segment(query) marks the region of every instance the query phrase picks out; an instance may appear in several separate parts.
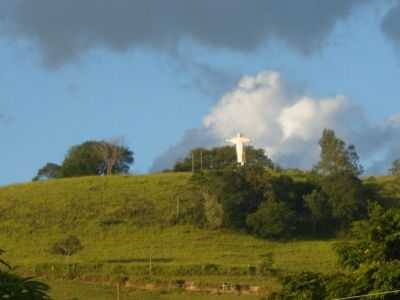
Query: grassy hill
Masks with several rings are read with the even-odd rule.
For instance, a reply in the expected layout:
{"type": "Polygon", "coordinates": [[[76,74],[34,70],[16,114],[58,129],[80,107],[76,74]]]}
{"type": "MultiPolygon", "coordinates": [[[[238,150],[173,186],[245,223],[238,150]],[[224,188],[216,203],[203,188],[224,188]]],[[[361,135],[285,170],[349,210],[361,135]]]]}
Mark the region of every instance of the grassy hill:
{"type": "MultiPolygon", "coordinates": [[[[274,276],[260,273],[258,266],[272,254],[274,268],[286,272],[304,270],[328,273],[336,270],[336,260],[332,248],[333,241],[306,241],[274,242],[261,240],[244,233],[228,231],[212,231],[185,224],[184,219],[195,215],[198,208],[191,202],[190,174],[179,173],[138,176],[92,177],[57,180],[16,185],[0,188],[0,247],[7,251],[5,259],[26,272],[60,278],[77,277],[86,280],[107,280],[119,274],[125,274],[132,280],[142,281],[151,280],[161,281],[183,278],[194,278],[197,282],[216,283],[227,281],[264,285],[271,285],[274,276]],[[84,247],[82,251],[69,258],[52,254],[50,250],[54,243],[70,234],[78,236],[84,247]]],[[[398,190],[394,179],[388,178],[374,180],[376,186],[382,186],[379,192],[397,196],[398,190]]]]}

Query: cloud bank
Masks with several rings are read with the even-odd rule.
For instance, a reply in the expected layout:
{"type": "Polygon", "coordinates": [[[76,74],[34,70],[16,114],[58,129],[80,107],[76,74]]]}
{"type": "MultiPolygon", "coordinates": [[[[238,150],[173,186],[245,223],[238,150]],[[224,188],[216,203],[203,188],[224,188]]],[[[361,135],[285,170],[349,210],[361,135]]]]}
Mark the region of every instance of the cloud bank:
{"type": "Polygon", "coordinates": [[[372,0],[339,0],[331,1],[309,0],[296,1],[290,0],[254,0],[250,1],[236,0],[170,0],[166,1],[154,0],[71,0],[65,1],[43,0],[5,0],[0,3],[0,34],[21,37],[35,42],[42,50],[44,61],[50,66],[55,66],[78,58],[89,49],[101,46],[117,51],[123,51],[135,47],[147,47],[165,50],[174,49],[184,39],[192,39],[205,46],[240,51],[249,51],[276,39],[303,53],[308,54],[320,48],[338,21],[348,18],[354,10],[372,0]]]}
{"type": "Polygon", "coordinates": [[[242,78],[234,89],[223,96],[207,116],[203,120],[203,126],[198,129],[193,129],[186,132],[181,142],[171,148],[155,160],[152,169],[154,171],[172,167],[175,161],[185,156],[191,148],[200,146],[207,147],[222,145],[226,139],[240,131],[251,138],[253,145],[265,149],[268,155],[275,161],[285,167],[308,169],[319,160],[319,150],[318,142],[324,128],[332,128],[337,132],[338,136],[350,143],[355,144],[364,162],[368,165],[371,172],[377,173],[386,170],[400,148],[400,141],[396,141],[395,137],[400,135],[400,114],[394,116],[380,124],[374,124],[369,121],[362,108],[352,104],[350,100],[341,95],[324,98],[318,98],[298,93],[286,83],[277,72],[264,72],[253,76],[246,76],[242,78]]]}
{"type": "Polygon", "coordinates": [[[390,39],[396,44],[394,45],[400,46],[400,1],[398,0],[394,3],[394,5],[388,12],[384,17],[383,21],[382,22],[381,27],[386,36],[390,39]]]}

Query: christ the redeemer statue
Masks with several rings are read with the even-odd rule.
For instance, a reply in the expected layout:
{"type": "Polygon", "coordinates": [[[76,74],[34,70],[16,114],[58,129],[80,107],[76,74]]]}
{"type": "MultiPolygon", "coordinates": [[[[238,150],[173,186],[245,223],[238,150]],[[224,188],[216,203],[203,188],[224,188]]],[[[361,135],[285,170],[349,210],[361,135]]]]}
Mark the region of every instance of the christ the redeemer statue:
{"type": "Polygon", "coordinates": [[[245,163],[245,153],[244,148],[245,144],[249,143],[250,141],[251,140],[245,137],[240,133],[238,133],[237,136],[226,141],[235,145],[236,147],[237,161],[242,167],[245,163]]]}

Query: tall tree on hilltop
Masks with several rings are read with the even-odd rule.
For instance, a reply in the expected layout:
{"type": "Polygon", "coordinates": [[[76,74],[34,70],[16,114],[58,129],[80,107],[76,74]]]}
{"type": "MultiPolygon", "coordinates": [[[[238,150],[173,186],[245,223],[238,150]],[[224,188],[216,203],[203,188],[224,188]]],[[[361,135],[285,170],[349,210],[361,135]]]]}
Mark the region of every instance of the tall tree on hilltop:
{"type": "Polygon", "coordinates": [[[129,169],[129,164],[133,163],[133,153],[129,151],[125,146],[124,148],[123,142],[121,138],[114,138],[109,141],[105,141],[96,143],[95,146],[96,149],[102,158],[103,162],[104,171],[103,172],[107,175],[111,175],[116,172],[122,173],[126,173],[129,169]]]}
{"type": "Polygon", "coordinates": [[[351,174],[355,176],[362,175],[363,169],[359,162],[359,157],[357,153],[354,145],[345,146],[347,145],[344,141],[337,137],[334,131],[330,129],[324,129],[322,136],[319,142],[321,149],[321,158],[318,164],[314,168],[319,174],[324,175],[330,175],[340,173],[344,173],[351,174]]]}
{"type": "Polygon", "coordinates": [[[78,145],[71,147],[62,164],[62,173],[63,177],[87,176],[91,175],[116,174],[127,173],[131,164],[134,162],[133,152],[126,147],[108,142],[104,141],[88,141],[78,145]]]}

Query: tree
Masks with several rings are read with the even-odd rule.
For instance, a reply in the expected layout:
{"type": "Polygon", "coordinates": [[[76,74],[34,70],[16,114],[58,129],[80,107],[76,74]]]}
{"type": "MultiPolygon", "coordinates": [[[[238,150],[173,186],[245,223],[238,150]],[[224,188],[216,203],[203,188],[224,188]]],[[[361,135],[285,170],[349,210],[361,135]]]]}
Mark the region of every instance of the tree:
{"type": "Polygon", "coordinates": [[[324,276],[318,273],[306,272],[300,272],[302,273],[286,276],[283,280],[283,286],[282,290],[279,295],[274,295],[271,299],[282,300],[319,300],[328,299],[327,289],[326,289],[324,276]]]}
{"type": "Polygon", "coordinates": [[[71,147],[62,164],[61,171],[63,177],[89,176],[92,175],[114,174],[127,173],[131,164],[134,162],[133,152],[123,146],[103,141],[88,141],[78,145],[71,147]]]}
{"type": "Polygon", "coordinates": [[[237,167],[235,164],[234,166],[213,172],[205,172],[197,176],[197,183],[199,187],[206,187],[208,193],[215,195],[222,205],[223,210],[224,226],[239,229],[246,229],[246,218],[248,214],[255,211],[264,199],[264,195],[268,190],[272,188],[271,181],[272,176],[267,173],[263,167],[259,166],[253,166],[237,167]],[[199,181],[199,177],[203,179],[199,181]]]}
{"type": "MultiPolygon", "coordinates": [[[[386,210],[376,204],[370,206],[369,216],[369,220],[364,222],[363,226],[358,227],[355,235],[356,239],[351,242],[343,242],[336,245],[336,250],[341,266],[353,272],[352,289],[351,295],[366,294],[371,292],[396,290],[400,289],[400,209],[392,209],[386,210]]],[[[381,299],[398,299],[398,295],[387,295],[381,299]]]]}
{"type": "Polygon", "coordinates": [[[117,171],[124,173],[128,172],[129,168],[129,164],[133,163],[133,157],[131,152],[127,148],[123,146],[122,139],[115,138],[107,142],[106,141],[98,142],[95,147],[100,154],[102,158],[103,164],[105,171],[103,172],[107,175],[111,175],[117,171]]]}
{"type": "MultiPolygon", "coordinates": [[[[259,208],[261,204],[267,201],[277,201],[289,211],[292,215],[291,225],[296,224],[296,232],[309,231],[309,224],[305,222],[304,217],[307,211],[304,205],[304,196],[311,193],[316,187],[314,183],[309,180],[293,180],[290,176],[282,175],[278,176],[276,172],[272,172],[259,165],[245,165],[243,168],[233,164],[233,166],[218,170],[202,172],[198,172],[193,175],[192,180],[198,188],[215,201],[205,204],[206,219],[209,208],[212,214],[220,210],[213,204],[220,204],[222,208],[223,226],[234,229],[256,231],[249,227],[248,219],[248,215],[255,213],[259,208]]],[[[285,230],[292,232],[292,226],[285,228],[285,230]]],[[[216,215],[221,216],[218,212],[216,215]]]]}
{"type": "Polygon", "coordinates": [[[396,176],[400,175],[400,159],[395,159],[397,160],[393,161],[391,169],[389,170],[392,175],[396,176]]]}
{"type": "Polygon", "coordinates": [[[361,180],[350,173],[335,173],[331,175],[323,177],[320,182],[322,191],[328,198],[328,202],[331,209],[332,216],[338,225],[343,229],[347,228],[351,223],[353,221],[367,217],[367,207],[368,205],[365,191],[361,180]]]}
{"type": "MultiPolygon", "coordinates": [[[[236,165],[237,160],[235,148],[230,146],[223,146],[210,149],[200,148],[193,149],[189,154],[189,155],[182,160],[176,163],[173,169],[176,172],[187,172],[192,171],[193,167],[196,170],[214,170],[223,169],[223,168],[236,165]]],[[[251,146],[246,146],[246,164],[249,166],[259,165],[270,168],[274,168],[274,165],[272,161],[265,153],[264,149],[257,149],[251,146]]]]}
{"type": "Polygon", "coordinates": [[[257,211],[247,216],[247,224],[253,233],[260,237],[265,238],[280,239],[289,237],[291,235],[294,216],[294,213],[283,203],[278,201],[272,200],[266,200],[257,210],[257,211]]]}
{"type": "Polygon", "coordinates": [[[214,196],[216,195],[207,194],[209,193],[205,193],[203,194],[204,200],[204,212],[207,224],[207,226],[211,229],[217,229],[221,227],[222,227],[224,218],[224,213],[222,205],[219,203],[217,197],[214,196]]]}
{"type": "Polygon", "coordinates": [[[400,209],[392,209],[386,210],[376,204],[371,204],[369,211],[369,220],[356,223],[353,230],[353,235],[350,241],[338,243],[335,248],[340,264],[346,272],[329,275],[324,275],[317,273],[301,273],[287,276],[283,279],[281,292],[271,299],[313,299],[317,300],[347,298],[353,297],[359,299],[364,298],[392,300],[399,299],[400,279],[400,209]],[[387,292],[378,296],[376,294],[381,292],[387,292]]]}
{"type": "Polygon", "coordinates": [[[304,196],[304,202],[306,207],[309,211],[314,234],[319,233],[326,233],[326,229],[330,227],[329,224],[332,220],[331,209],[328,196],[320,190],[315,189],[311,194],[304,196]]]}
{"type": "Polygon", "coordinates": [[[359,163],[359,157],[357,153],[354,145],[346,146],[345,142],[337,137],[334,131],[329,129],[324,129],[322,136],[319,142],[321,149],[321,158],[318,164],[314,168],[319,174],[324,175],[329,175],[337,173],[349,173],[355,176],[358,176],[362,174],[363,170],[362,166],[359,163]]]}
{"type": "Polygon", "coordinates": [[[38,170],[37,174],[33,179],[33,181],[45,180],[49,179],[53,179],[60,178],[61,176],[61,166],[60,166],[57,164],[49,162],[50,163],[48,163],[40,169],[38,170]]]}
{"type": "Polygon", "coordinates": [[[79,239],[75,236],[68,236],[68,237],[55,243],[50,251],[54,254],[66,256],[71,256],[83,249],[83,247],[79,239]]]}

